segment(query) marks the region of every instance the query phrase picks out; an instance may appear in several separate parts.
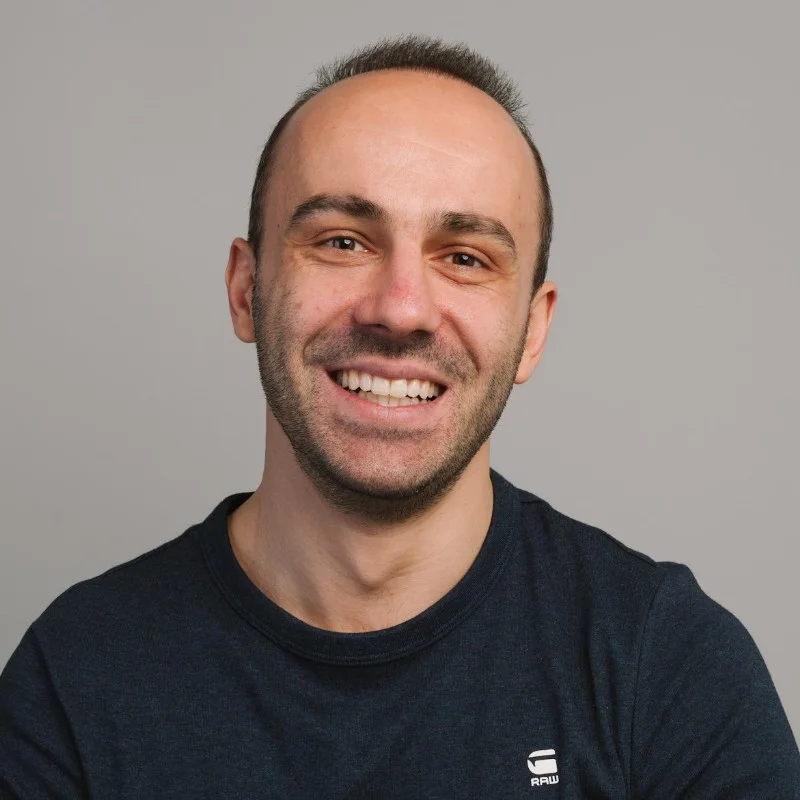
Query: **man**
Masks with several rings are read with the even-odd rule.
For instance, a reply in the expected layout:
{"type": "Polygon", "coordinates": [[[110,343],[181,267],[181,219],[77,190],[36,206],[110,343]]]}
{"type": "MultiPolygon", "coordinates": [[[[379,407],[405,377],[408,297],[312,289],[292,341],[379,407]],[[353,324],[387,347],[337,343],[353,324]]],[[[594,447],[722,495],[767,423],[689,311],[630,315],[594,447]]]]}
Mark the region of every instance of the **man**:
{"type": "Polygon", "coordinates": [[[800,798],[800,756],[765,665],[742,625],[702,593],[686,567],[650,561],[595,529],[571,520],[490,470],[488,438],[514,384],[528,380],[541,355],[556,303],[556,287],[545,279],[552,218],[545,169],[521,118],[514,86],[490,64],[468,49],[412,37],[370,47],[329,68],[278,124],[262,155],[253,192],[249,236],[232,243],[225,279],[235,334],[255,346],[268,407],[265,468],[257,490],[225,498],[204,521],[156,550],[67,591],[32,625],[3,673],[0,685],[0,795],[4,798],[530,798],[800,798]]]}

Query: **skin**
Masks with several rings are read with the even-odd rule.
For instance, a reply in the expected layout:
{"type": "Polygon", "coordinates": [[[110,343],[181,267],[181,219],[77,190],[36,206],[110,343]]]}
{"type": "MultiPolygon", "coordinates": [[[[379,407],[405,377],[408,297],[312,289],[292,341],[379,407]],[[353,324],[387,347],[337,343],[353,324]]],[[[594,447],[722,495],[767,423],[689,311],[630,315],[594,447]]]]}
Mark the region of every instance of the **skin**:
{"type": "Polygon", "coordinates": [[[237,237],[232,244],[225,277],[234,331],[243,342],[256,343],[262,381],[268,401],[265,465],[259,488],[228,520],[233,551],[251,579],[268,597],[293,615],[316,627],[347,632],[377,630],[401,623],[434,604],[465,575],[485,539],[493,509],[488,436],[513,385],[527,381],[542,355],[558,292],[549,280],[530,296],[538,243],[539,186],[532,153],[511,119],[494,100],[473,87],[444,76],[404,71],[384,71],[350,78],[323,91],[298,111],[283,134],[266,201],[264,235],[258,260],[249,243],[237,237]],[[447,388],[430,406],[398,409],[376,407],[336,386],[328,373],[344,365],[392,378],[425,372],[447,388]],[[319,209],[291,225],[297,207],[319,196],[362,199],[356,207],[319,209]],[[457,231],[444,215],[455,212],[494,222],[457,231]],[[497,222],[513,237],[513,247],[497,236],[497,222]]]}

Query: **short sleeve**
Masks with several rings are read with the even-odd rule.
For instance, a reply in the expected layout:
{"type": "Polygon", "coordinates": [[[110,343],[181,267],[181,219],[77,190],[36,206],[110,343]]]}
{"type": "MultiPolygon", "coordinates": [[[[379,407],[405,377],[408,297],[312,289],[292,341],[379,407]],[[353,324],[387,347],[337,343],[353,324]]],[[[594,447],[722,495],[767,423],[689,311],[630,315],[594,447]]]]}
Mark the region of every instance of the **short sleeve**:
{"type": "Polygon", "coordinates": [[[742,623],[703,593],[687,567],[663,564],[665,575],[652,601],[641,642],[633,723],[631,797],[643,800],[690,797],[694,800],[796,800],[800,798],[800,753],[763,658],[742,623]]]}
{"type": "Polygon", "coordinates": [[[33,630],[29,629],[0,676],[0,800],[74,800],[87,797],[77,750],[67,717],[59,699],[44,657],[33,630]]]}

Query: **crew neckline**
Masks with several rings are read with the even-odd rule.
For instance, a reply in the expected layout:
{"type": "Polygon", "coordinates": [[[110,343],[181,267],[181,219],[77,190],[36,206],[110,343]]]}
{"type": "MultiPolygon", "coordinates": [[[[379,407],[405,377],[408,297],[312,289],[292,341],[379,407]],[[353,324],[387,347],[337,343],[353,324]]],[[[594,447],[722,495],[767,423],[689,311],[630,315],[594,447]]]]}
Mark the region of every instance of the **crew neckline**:
{"type": "Polygon", "coordinates": [[[228,533],[228,516],[251,496],[252,492],[239,493],[228,496],[219,503],[200,526],[200,543],[210,574],[225,598],[246,621],[278,645],[296,654],[321,663],[344,665],[364,665],[384,663],[405,657],[430,645],[451,631],[476,609],[496,585],[510,558],[514,534],[519,529],[520,502],[515,488],[497,472],[490,470],[493,492],[492,515],[487,535],[475,560],[460,581],[433,605],[409,620],[385,629],[360,633],[335,632],[315,627],[290,614],[265,595],[249,578],[235,556],[228,533]]]}

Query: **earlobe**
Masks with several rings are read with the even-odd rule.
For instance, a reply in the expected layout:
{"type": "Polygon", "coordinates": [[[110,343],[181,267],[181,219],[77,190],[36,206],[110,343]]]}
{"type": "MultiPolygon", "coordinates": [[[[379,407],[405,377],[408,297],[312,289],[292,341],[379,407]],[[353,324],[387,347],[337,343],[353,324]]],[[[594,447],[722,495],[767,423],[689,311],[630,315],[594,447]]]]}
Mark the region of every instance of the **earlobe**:
{"type": "Polygon", "coordinates": [[[255,276],[255,268],[256,260],[251,245],[244,239],[237,237],[231,244],[227,266],[225,272],[225,280],[229,302],[229,308],[236,336],[242,341],[248,343],[253,343],[255,339],[252,306],[255,276]]]}
{"type": "Polygon", "coordinates": [[[557,300],[557,287],[553,282],[545,281],[532,299],[529,309],[528,328],[525,346],[515,378],[515,384],[522,384],[529,379],[540,359],[545,345],[550,324],[554,313],[557,300]]]}

